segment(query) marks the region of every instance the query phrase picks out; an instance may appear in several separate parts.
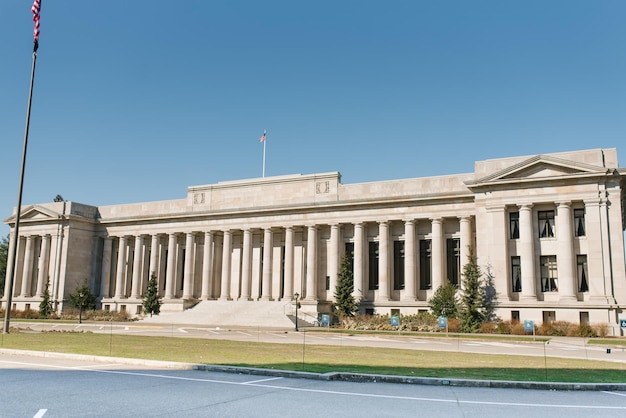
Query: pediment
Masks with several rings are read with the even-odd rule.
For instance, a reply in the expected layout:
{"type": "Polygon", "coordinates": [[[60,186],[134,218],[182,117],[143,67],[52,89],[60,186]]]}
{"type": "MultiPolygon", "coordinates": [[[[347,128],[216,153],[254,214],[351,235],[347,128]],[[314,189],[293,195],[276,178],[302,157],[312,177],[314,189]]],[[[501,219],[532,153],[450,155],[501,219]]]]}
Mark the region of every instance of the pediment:
{"type": "MultiPolygon", "coordinates": [[[[57,212],[41,206],[36,205],[33,205],[22,208],[21,214],[20,221],[43,221],[53,219],[57,219],[61,214],[57,212]]],[[[15,222],[15,215],[13,215],[4,222],[15,222]]]]}
{"type": "Polygon", "coordinates": [[[476,184],[487,183],[528,180],[549,179],[573,177],[602,174],[606,174],[609,170],[605,167],[596,166],[578,162],[566,160],[544,155],[538,155],[484,177],[476,181],[476,184]]]}

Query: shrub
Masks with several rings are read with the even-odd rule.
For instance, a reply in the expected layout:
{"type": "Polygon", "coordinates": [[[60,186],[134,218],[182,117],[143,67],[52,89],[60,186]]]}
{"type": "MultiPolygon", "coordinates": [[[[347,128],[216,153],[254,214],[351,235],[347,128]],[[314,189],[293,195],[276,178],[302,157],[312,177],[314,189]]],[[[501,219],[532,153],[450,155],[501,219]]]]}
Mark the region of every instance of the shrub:
{"type": "Polygon", "coordinates": [[[596,324],[592,326],[592,327],[594,331],[598,337],[607,337],[609,333],[609,325],[605,323],[600,323],[602,324],[596,324]]]}

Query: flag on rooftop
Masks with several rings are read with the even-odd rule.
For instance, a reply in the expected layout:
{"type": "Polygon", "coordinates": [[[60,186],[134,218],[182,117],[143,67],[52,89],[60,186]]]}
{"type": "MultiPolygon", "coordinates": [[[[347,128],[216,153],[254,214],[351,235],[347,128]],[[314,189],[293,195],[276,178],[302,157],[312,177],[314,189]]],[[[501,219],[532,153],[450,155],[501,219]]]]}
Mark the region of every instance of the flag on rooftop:
{"type": "Polygon", "coordinates": [[[266,139],[266,132],[264,129],[264,131],[260,138],[259,137],[259,142],[264,142],[266,139]]]}
{"type": "Polygon", "coordinates": [[[32,6],[31,10],[33,14],[34,28],[33,37],[34,35],[34,41],[37,42],[39,37],[40,31],[40,16],[41,0],[34,0],[33,6],[32,6]]]}

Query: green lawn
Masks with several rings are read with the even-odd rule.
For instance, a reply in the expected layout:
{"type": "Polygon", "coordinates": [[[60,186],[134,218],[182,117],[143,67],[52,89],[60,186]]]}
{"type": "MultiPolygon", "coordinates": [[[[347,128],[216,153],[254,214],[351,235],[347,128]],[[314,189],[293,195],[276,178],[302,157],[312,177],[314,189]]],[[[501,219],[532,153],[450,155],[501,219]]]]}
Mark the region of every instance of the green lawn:
{"type": "Polygon", "coordinates": [[[554,358],[472,354],[457,352],[443,352],[337,346],[257,343],[170,337],[154,337],[84,333],[20,333],[2,334],[0,347],[6,348],[146,359],[209,364],[243,366],[322,373],[331,371],[410,376],[525,381],[536,381],[606,383],[626,383],[626,365],[620,363],[554,358]]]}

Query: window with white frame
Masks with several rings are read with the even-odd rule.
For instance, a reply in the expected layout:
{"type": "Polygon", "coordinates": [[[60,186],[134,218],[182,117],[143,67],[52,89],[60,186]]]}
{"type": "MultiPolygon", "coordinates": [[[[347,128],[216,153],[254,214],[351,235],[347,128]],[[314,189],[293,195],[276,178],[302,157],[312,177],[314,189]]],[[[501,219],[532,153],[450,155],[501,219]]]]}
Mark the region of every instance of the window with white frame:
{"type": "Polygon", "coordinates": [[[542,238],[550,238],[555,237],[555,210],[549,210],[547,211],[538,211],[539,237],[542,238]]]}
{"type": "Polygon", "coordinates": [[[574,233],[576,237],[586,236],[585,219],[585,209],[574,209],[574,226],[575,228],[574,233]]]}
{"type": "Polygon", "coordinates": [[[556,255],[551,255],[547,256],[541,256],[540,259],[541,283],[541,288],[542,292],[554,292],[558,291],[557,261],[556,255]]]}
{"type": "Polygon", "coordinates": [[[509,215],[509,225],[510,239],[519,239],[519,233],[520,235],[519,228],[519,212],[510,212],[509,215]]]}

